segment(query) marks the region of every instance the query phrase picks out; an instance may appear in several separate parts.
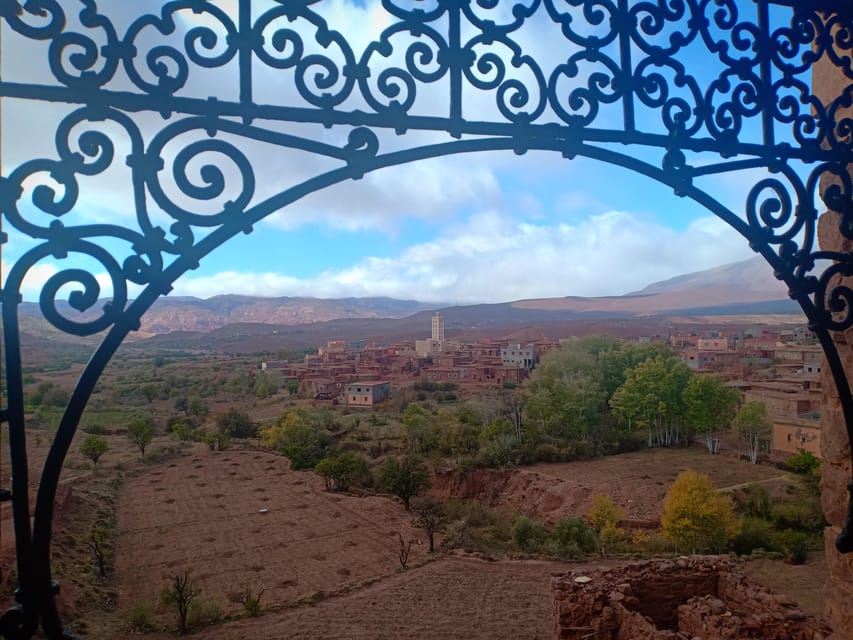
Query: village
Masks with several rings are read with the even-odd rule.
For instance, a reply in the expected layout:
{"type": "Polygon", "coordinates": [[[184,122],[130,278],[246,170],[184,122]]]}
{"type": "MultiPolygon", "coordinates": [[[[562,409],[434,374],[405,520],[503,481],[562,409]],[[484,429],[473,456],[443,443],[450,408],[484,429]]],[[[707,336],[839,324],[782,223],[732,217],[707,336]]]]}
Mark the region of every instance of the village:
{"type": "MultiPolygon", "coordinates": [[[[545,353],[574,338],[555,340],[541,338],[523,343],[497,339],[483,339],[473,342],[446,339],[443,316],[437,311],[432,317],[431,337],[387,345],[358,341],[332,340],[297,363],[279,360],[261,362],[261,369],[278,372],[283,378],[298,383],[299,394],[319,402],[357,407],[372,407],[388,400],[394,392],[417,385],[451,390],[496,387],[511,389],[523,383],[545,353]]],[[[800,448],[820,457],[821,362],[823,353],[806,327],[780,328],[757,327],[744,330],[708,330],[701,333],[673,333],[669,336],[637,337],[634,342],[667,341],[674,355],[695,372],[716,375],[741,392],[744,401],[761,401],[773,423],[772,440],[767,444],[771,451],[796,454],[800,448]]]]}

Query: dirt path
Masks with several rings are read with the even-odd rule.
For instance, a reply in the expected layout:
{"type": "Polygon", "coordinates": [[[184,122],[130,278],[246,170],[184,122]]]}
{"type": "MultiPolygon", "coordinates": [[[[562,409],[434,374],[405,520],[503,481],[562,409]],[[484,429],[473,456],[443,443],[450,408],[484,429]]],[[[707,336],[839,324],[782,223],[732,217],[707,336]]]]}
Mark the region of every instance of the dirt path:
{"type": "Polygon", "coordinates": [[[793,478],[792,474],[786,474],[755,480],[739,483],[732,485],[718,488],[718,492],[731,492],[746,488],[753,485],[762,484],[771,484],[778,481],[791,481],[793,478]]]}

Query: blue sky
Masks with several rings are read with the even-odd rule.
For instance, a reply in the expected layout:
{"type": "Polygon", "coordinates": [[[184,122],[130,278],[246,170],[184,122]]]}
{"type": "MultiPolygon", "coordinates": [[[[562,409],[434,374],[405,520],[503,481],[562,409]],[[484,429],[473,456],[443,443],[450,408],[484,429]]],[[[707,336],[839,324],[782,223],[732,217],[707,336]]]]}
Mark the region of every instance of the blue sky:
{"type": "MultiPolygon", "coordinates": [[[[555,153],[531,152],[519,157],[507,151],[436,159],[387,169],[312,194],[259,223],[252,234],[236,237],[205,258],[199,268],[176,281],[173,295],[191,295],[204,298],[223,293],[332,297],[380,295],[448,303],[496,302],[534,297],[617,295],[636,290],[652,282],[753,256],[745,241],[727,225],[691,201],[675,197],[668,188],[626,170],[582,158],[567,160],[555,153]]],[[[53,131],[61,114],[53,106],[6,100],[3,106],[3,175],[33,157],[53,157],[53,131]]],[[[103,175],[82,181],[80,202],[63,220],[67,223],[120,222],[133,226],[133,206],[127,194],[127,172],[120,162],[103,175]]],[[[247,154],[255,160],[261,198],[309,175],[316,161],[249,144],[247,154]]],[[[390,23],[378,3],[331,0],[323,3],[331,25],[356,24],[361,47],[390,23]]],[[[12,81],[44,77],[44,47],[30,49],[5,29],[3,36],[3,78],[12,81]]],[[[725,205],[739,211],[757,174],[706,178],[706,187],[725,205]]],[[[24,299],[34,299],[43,281],[64,264],[44,260],[33,268],[24,286],[24,299]]],[[[221,75],[194,76],[186,91],[229,98],[221,75]]],[[[4,273],[33,243],[5,225],[11,237],[3,252],[4,273]]],[[[540,60],[551,54],[535,23],[525,42],[540,60]]],[[[209,17],[186,14],[178,30],[212,23],[209,17]]],[[[419,109],[445,108],[440,95],[427,95],[419,109]]],[[[347,132],[318,130],[307,134],[339,141],[347,132]]],[[[686,59],[700,75],[705,68],[698,50],[686,59]]],[[[99,3],[103,10],[126,10],[128,5],[112,0],[99,3]]],[[[109,295],[108,278],[92,265],[103,286],[102,295],[109,295]]],[[[153,131],[162,124],[149,116],[142,129],[153,131]]],[[[405,145],[405,140],[388,135],[382,144],[405,145]]],[[[216,5],[233,14],[235,3],[225,0],[216,5]]],[[[490,94],[475,106],[488,113],[490,94]]],[[[274,98],[272,81],[258,90],[274,98]]],[[[606,123],[619,114],[603,113],[599,122],[606,123]]],[[[42,225],[48,217],[28,210],[42,225]]],[[[748,10],[752,1],[737,4],[748,10]]],[[[257,7],[273,6],[259,0],[257,7]]],[[[62,6],[80,6],[68,0],[62,6]]]]}

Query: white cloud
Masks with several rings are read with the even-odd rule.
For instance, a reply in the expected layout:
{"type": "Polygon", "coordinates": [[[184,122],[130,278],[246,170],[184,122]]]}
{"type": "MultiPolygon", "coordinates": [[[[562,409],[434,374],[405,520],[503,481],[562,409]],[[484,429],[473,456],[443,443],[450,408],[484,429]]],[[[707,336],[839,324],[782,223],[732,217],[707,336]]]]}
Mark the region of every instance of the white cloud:
{"type": "Polygon", "coordinates": [[[713,217],[700,217],[684,231],[674,231],[635,214],[613,211],[573,224],[550,225],[519,221],[507,215],[489,211],[473,215],[462,223],[451,226],[437,239],[410,247],[396,257],[368,257],[344,269],[322,272],[304,279],[273,273],[224,272],[208,277],[186,277],[176,281],[174,294],[204,297],[237,290],[250,294],[270,296],[289,295],[328,297],[381,295],[441,302],[492,302],[541,297],[616,295],[644,287],[651,282],[745,258],[752,254],[743,240],[725,223],[713,217]]]}

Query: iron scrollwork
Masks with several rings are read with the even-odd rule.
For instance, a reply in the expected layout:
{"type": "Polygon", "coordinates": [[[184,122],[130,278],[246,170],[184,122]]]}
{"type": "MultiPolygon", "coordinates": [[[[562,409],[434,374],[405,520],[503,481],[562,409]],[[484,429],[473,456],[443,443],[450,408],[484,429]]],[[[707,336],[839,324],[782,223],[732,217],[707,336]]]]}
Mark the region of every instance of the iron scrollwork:
{"type": "MultiPolygon", "coordinates": [[[[676,195],[694,200],[736,228],[788,286],[827,353],[849,429],[853,430],[853,397],[830,333],[853,327],[853,268],[851,253],[816,247],[818,203],[838,213],[841,235],[853,241],[853,186],[849,172],[853,123],[853,13],[846,2],[696,0],[380,0],[388,22],[373,40],[357,48],[355,25],[331,25],[319,0],[279,0],[264,4],[239,0],[231,11],[211,0],[162,1],[155,13],[139,14],[133,2],[102,12],[95,0],[6,0],[0,3],[13,70],[16,45],[41,53],[40,81],[0,81],[5,108],[19,100],[55,104],[59,114],[52,148],[9,169],[0,180],[4,243],[27,237],[33,244],[13,264],[1,291],[7,405],[2,414],[9,427],[14,472],[12,494],[20,582],[19,605],[1,618],[0,631],[6,638],[29,638],[40,624],[49,637],[62,637],[49,561],[52,504],[61,465],[87,401],[108,360],[152,303],[215,248],[305,195],[388,166],[446,155],[489,150],[546,150],[621,165],[670,186],[676,195]],[[73,336],[104,334],[70,400],[41,477],[32,527],[30,521],[18,307],[23,280],[35,266],[48,263],[60,268],[42,287],[39,303],[47,322],[73,336]],[[80,223],[78,213],[97,177],[111,170],[124,172],[133,215],[124,223],[80,223]],[[251,150],[258,144],[317,159],[315,171],[263,192],[251,150]],[[760,172],[737,212],[721,204],[702,183],[710,177],[740,171],[760,172]],[[808,75],[820,64],[829,64],[849,83],[830,99],[812,93],[808,75]],[[113,294],[105,305],[96,273],[107,273],[113,294]],[[72,317],[56,300],[72,284],[69,301],[72,317]],[[701,74],[687,64],[701,58],[701,74]]],[[[837,547],[853,551],[853,530],[844,530],[837,547]]]]}

